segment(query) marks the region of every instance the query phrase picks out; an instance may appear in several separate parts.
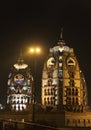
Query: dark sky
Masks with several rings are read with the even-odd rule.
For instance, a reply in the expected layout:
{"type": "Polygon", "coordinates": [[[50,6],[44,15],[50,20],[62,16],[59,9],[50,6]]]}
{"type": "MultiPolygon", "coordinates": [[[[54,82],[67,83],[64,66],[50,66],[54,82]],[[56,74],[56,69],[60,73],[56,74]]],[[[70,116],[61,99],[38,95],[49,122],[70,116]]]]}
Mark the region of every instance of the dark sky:
{"type": "MultiPolygon", "coordinates": [[[[89,104],[91,104],[91,93],[90,95],[91,88],[90,84],[91,64],[90,49],[91,51],[90,43],[91,45],[91,1],[89,0],[41,0],[30,0],[30,2],[26,0],[27,1],[19,1],[13,0],[12,2],[8,1],[3,1],[0,5],[0,62],[0,96],[0,101],[3,103],[7,102],[6,101],[6,95],[7,85],[8,73],[10,72],[10,68],[15,62],[16,64],[17,58],[18,58],[20,53],[20,49],[22,48],[25,62],[31,65],[32,60],[31,56],[27,56],[26,54],[28,47],[34,45],[32,44],[37,44],[41,46],[43,51],[43,52],[38,60],[37,67],[38,67],[42,68],[43,62],[48,51],[50,47],[52,47],[57,44],[57,42],[59,39],[60,34],[61,30],[61,26],[62,24],[64,29],[63,34],[63,36],[65,41],[67,45],[74,48],[76,56],[77,56],[80,66],[85,76],[88,88],[89,100],[89,104]]],[[[41,69],[37,69],[39,75],[41,75],[41,69]]],[[[31,69],[33,69],[33,66],[31,66],[31,69]]],[[[41,79],[37,79],[40,80],[41,83],[41,79]]]]}

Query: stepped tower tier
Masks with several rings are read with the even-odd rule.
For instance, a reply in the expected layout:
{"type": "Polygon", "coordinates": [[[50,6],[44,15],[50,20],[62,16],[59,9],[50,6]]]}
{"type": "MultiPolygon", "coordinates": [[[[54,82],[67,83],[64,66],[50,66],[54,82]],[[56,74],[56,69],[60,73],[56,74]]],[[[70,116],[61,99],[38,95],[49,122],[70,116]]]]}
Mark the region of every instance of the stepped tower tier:
{"type": "Polygon", "coordinates": [[[24,110],[26,111],[30,109],[32,102],[33,98],[32,91],[33,77],[32,77],[30,69],[28,65],[24,63],[24,61],[22,57],[22,56],[21,54],[17,62],[17,63],[12,66],[11,71],[9,74],[8,78],[8,82],[7,97],[7,104],[10,110],[13,111],[24,111],[24,110]]]}
{"type": "Polygon", "coordinates": [[[74,52],[74,49],[67,46],[62,38],[62,34],[61,33],[61,38],[58,42],[58,45],[53,47],[54,48],[50,48],[49,53],[49,55],[46,60],[44,64],[44,66],[42,74],[42,98],[41,96],[42,102],[42,106],[45,108],[49,107],[56,108],[67,111],[82,112],[86,110],[87,110],[88,102],[87,92],[87,88],[84,76],[79,66],[79,65],[78,61],[74,52]]]}

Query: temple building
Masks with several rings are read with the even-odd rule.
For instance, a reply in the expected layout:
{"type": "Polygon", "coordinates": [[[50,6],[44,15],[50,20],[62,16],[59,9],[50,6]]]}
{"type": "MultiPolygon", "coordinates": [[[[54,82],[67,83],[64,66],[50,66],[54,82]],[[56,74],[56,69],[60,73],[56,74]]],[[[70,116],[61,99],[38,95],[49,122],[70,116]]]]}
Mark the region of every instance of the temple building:
{"type": "Polygon", "coordinates": [[[91,123],[91,111],[89,114],[88,103],[88,98],[87,87],[85,79],[82,71],[80,68],[79,63],[73,49],[66,45],[64,39],[63,41],[63,36],[61,31],[61,34],[60,39],[57,44],[57,45],[52,48],[50,48],[48,57],[47,58],[44,64],[44,66],[42,74],[42,86],[41,91],[42,89],[41,97],[42,103],[42,107],[46,110],[49,108],[54,111],[60,111],[61,115],[60,122],[61,125],[68,126],[82,126],[82,127],[87,125],[88,127],[91,123]],[[64,116],[63,114],[64,112],[64,116]],[[62,117],[62,121],[61,119],[62,117]]]}
{"type": "MultiPolygon", "coordinates": [[[[16,126],[16,120],[17,122],[18,123],[23,121],[23,122],[26,130],[26,125],[28,125],[24,123],[30,123],[30,126],[35,123],[36,124],[34,125],[39,124],[38,126],[45,125],[51,126],[50,130],[52,127],[66,130],[76,130],[77,126],[78,127],[85,130],[91,129],[91,110],[89,107],[87,86],[84,75],[81,69],[77,58],[75,54],[74,49],[66,45],[65,41],[63,39],[62,31],[58,43],[57,41],[57,45],[49,49],[49,53],[45,60],[42,72],[42,79],[41,90],[41,100],[39,104],[36,100],[34,96],[37,95],[40,91],[37,89],[37,94],[35,93],[35,86],[39,87],[37,83],[35,82],[34,84],[35,78],[33,81],[33,77],[31,73],[30,68],[27,64],[25,64],[21,53],[18,59],[17,63],[13,65],[10,72],[8,76],[7,98],[7,108],[6,110],[2,112],[1,110],[0,114],[0,119],[6,120],[10,122],[11,121],[13,121],[16,126]]],[[[35,77],[37,78],[37,74],[35,77]]]]}
{"type": "Polygon", "coordinates": [[[63,109],[69,111],[73,111],[82,112],[87,110],[88,106],[87,88],[84,76],[79,66],[79,64],[75,55],[74,52],[73,48],[66,46],[64,40],[63,41],[61,37],[61,40],[59,40],[58,45],[51,48],[49,52],[49,56],[46,61],[44,65],[42,80],[42,105],[45,107],[50,107],[63,109]]]}
{"type": "Polygon", "coordinates": [[[8,108],[12,111],[24,111],[29,110],[32,103],[33,97],[32,93],[33,77],[32,77],[30,69],[28,65],[24,63],[24,61],[22,57],[22,54],[21,54],[16,64],[15,63],[11,69],[11,72],[9,73],[8,80],[7,98],[7,102],[8,108]]]}

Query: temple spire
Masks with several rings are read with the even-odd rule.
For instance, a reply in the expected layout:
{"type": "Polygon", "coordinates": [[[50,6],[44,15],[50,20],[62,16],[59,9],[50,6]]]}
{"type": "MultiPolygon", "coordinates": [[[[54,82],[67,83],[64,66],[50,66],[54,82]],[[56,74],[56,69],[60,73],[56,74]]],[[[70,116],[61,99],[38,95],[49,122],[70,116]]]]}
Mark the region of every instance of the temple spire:
{"type": "Polygon", "coordinates": [[[58,40],[58,45],[62,46],[66,44],[65,43],[63,39],[63,27],[61,27],[61,32],[59,42],[58,40]]]}
{"type": "Polygon", "coordinates": [[[20,50],[20,55],[18,59],[18,64],[23,64],[24,60],[23,59],[22,48],[20,50]]]}
{"type": "Polygon", "coordinates": [[[63,26],[61,29],[60,40],[63,40],[63,26]]]}

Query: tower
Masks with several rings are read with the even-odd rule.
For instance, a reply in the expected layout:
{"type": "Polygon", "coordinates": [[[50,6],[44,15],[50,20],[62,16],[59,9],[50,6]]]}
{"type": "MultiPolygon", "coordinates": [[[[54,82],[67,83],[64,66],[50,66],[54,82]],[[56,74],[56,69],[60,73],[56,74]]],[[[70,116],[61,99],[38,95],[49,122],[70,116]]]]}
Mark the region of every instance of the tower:
{"type": "Polygon", "coordinates": [[[64,111],[73,112],[82,112],[87,110],[88,108],[88,103],[87,88],[84,76],[80,68],[79,63],[74,52],[74,49],[69,47],[65,45],[65,43],[63,39],[62,33],[61,31],[60,39],[57,44],[59,45],[55,46],[49,50],[49,55],[46,60],[44,64],[44,66],[42,74],[42,95],[41,97],[42,101],[42,105],[45,109],[46,108],[50,107],[54,109],[59,109],[64,111]]]}
{"type": "Polygon", "coordinates": [[[11,71],[9,74],[8,78],[8,82],[7,97],[7,104],[8,106],[11,111],[27,111],[29,110],[32,103],[33,98],[32,91],[33,77],[32,77],[30,69],[28,65],[24,63],[23,56],[22,58],[22,53],[21,53],[19,58],[18,59],[17,63],[12,66],[11,71]]]}

